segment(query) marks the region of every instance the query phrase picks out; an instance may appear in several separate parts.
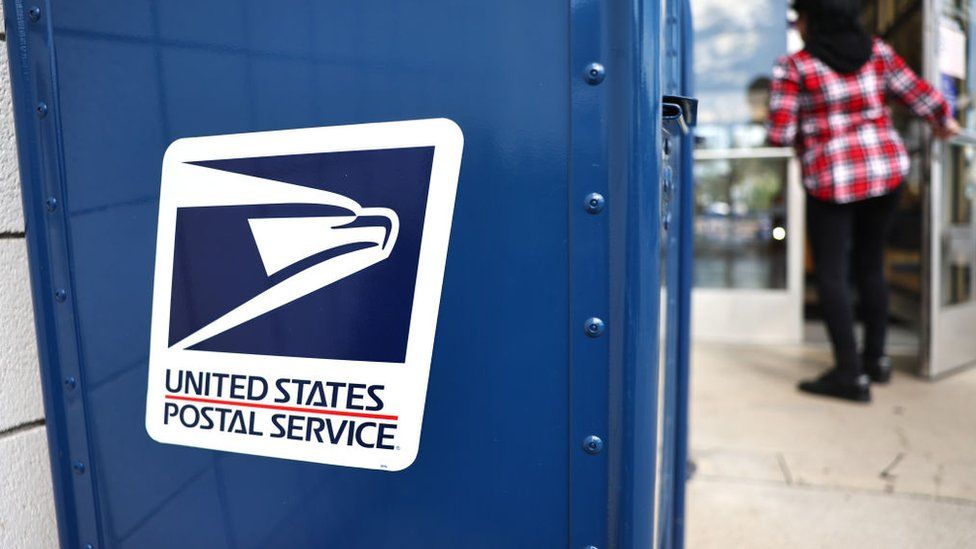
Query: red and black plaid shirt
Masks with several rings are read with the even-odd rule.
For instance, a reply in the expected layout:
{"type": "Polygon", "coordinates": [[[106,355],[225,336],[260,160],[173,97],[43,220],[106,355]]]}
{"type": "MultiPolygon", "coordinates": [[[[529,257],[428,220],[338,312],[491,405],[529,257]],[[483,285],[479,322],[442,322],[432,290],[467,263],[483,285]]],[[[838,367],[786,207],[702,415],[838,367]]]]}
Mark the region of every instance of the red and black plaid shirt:
{"type": "Polygon", "coordinates": [[[767,140],[776,146],[795,146],[803,167],[803,183],[811,195],[822,200],[845,203],[883,195],[897,187],[907,173],[909,162],[903,143],[892,125],[885,103],[886,94],[890,94],[905,104],[918,116],[935,125],[944,126],[951,115],[949,106],[941,94],[917,76],[889,46],[876,38],[871,59],[855,73],[839,74],[806,51],[801,51],[778,60],[773,72],[767,140]]]}

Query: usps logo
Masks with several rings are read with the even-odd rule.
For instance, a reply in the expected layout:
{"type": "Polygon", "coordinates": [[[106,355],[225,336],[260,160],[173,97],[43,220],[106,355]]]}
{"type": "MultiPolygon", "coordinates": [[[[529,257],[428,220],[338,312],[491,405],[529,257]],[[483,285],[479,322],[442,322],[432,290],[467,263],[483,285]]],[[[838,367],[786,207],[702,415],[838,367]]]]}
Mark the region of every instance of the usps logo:
{"type": "Polygon", "coordinates": [[[152,313],[145,428],[154,440],[164,443],[353,467],[397,471],[408,467],[418,455],[425,400],[463,145],[461,129],[447,118],[178,139],[167,150],[163,160],[152,313]]]}

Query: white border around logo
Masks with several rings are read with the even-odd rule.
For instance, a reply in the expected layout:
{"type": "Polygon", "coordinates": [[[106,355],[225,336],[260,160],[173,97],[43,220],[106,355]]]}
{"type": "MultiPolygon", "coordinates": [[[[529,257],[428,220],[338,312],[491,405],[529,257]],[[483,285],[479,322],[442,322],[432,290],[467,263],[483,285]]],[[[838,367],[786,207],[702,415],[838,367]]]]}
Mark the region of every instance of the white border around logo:
{"type": "Polygon", "coordinates": [[[417,458],[443,279],[450,235],[463,145],[462,131],[449,119],[430,119],[187,138],[175,141],[168,147],[163,160],[155,265],[146,410],[146,430],[158,442],[287,459],[362,468],[395,471],[405,469],[417,458]],[[221,173],[186,162],[224,159],[414,147],[433,146],[434,150],[405,361],[401,364],[226,353],[170,348],[168,343],[177,207],[266,203],[266,197],[241,193],[228,200],[226,192],[234,193],[234,181],[246,176],[228,175],[227,182],[216,182],[210,191],[205,191],[221,173]],[[396,449],[380,449],[256,436],[184,427],[177,422],[164,423],[163,411],[167,398],[165,375],[169,368],[213,373],[337,380],[385,387],[383,414],[396,415],[396,449]]]}

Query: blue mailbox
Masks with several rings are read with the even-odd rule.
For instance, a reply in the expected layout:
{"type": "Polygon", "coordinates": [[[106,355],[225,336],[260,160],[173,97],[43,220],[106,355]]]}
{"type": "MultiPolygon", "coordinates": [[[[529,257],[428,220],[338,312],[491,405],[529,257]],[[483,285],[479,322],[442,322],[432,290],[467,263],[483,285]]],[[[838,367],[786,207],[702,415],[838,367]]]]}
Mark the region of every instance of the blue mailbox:
{"type": "Polygon", "coordinates": [[[695,122],[688,70],[690,18],[685,2],[409,2],[4,0],[35,310],[61,546],[66,547],[466,547],[681,547],[685,466],[691,199],[689,127],[695,122]]]}

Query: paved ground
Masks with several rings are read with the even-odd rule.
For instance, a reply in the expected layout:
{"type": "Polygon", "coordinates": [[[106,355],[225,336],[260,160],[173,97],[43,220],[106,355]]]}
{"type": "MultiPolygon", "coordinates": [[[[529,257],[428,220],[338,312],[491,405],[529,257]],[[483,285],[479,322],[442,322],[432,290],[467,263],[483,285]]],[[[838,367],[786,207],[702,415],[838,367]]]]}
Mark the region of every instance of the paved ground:
{"type": "MultiPolygon", "coordinates": [[[[699,470],[689,485],[688,538],[689,548],[847,548],[976,548],[976,368],[936,382],[924,381],[898,370],[890,386],[873,388],[874,403],[866,406],[801,395],[795,389],[796,380],[814,375],[829,366],[829,353],[823,345],[784,347],[698,344],[693,352],[692,457],[699,470]]],[[[912,358],[896,356],[896,368],[908,369],[912,358]]]]}

